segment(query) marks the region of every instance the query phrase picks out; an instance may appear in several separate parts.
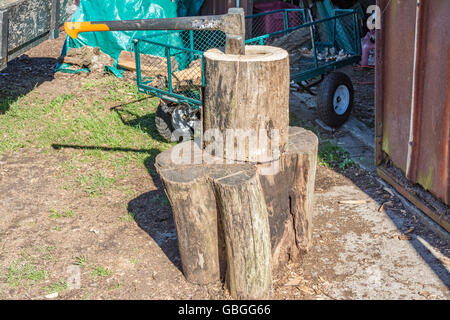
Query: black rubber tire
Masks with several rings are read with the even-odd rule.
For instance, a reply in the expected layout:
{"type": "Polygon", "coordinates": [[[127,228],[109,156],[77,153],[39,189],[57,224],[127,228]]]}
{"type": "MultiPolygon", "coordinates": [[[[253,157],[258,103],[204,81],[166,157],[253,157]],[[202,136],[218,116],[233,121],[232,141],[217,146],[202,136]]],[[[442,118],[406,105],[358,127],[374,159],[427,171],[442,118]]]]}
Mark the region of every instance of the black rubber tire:
{"type": "Polygon", "coordinates": [[[172,142],[177,141],[173,134],[174,130],[172,123],[172,117],[173,107],[171,107],[164,101],[161,99],[155,114],[155,122],[156,128],[160,136],[167,141],[172,142]]]}
{"type": "Polygon", "coordinates": [[[333,72],[326,76],[322,83],[321,83],[317,97],[317,109],[320,119],[327,125],[335,128],[339,127],[346,122],[350,115],[353,108],[354,92],[353,86],[350,78],[346,74],[339,72],[333,72]],[[340,115],[335,112],[333,105],[334,94],[336,90],[340,85],[344,85],[348,88],[350,95],[349,106],[344,114],[340,115]]]}

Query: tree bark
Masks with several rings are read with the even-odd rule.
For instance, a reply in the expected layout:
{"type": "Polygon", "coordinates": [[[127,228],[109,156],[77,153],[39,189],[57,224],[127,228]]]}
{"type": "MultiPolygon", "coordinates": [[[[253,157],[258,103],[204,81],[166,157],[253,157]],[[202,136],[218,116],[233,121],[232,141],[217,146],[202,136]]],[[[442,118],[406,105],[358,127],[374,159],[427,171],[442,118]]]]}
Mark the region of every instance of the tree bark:
{"type": "Polygon", "coordinates": [[[188,281],[200,284],[210,283],[225,277],[229,291],[235,298],[250,299],[264,298],[270,296],[272,272],[278,270],[289,261],[297,259],[309,249],[311,243],[312,207],[317,156],[318,138],[311,132],[302,128],[290,127],[289,132],[289,144],[280,159],[264,164],[256,164],[241,162],[233,164],[223,164],[220,158],[212,157],[201,149],[199,145],[191,141],[182,143],[158,155],[155,164],[163,182],[172,207],[176,226],[183,271],[188,281]],[[175,155],[182,155],[184,161],[178,161],[175,155]],[[270,165],[273,170],[267,170],[270,165]]]}
{"type": "Polygon", "coordinates": [[[279,164],[279,171],[273,175],[260,175],[260,179],[268,209],[271,238],[273,269],[275,271],[281,269],[288,261],[295,261],[309,250],[312,240],[312,220],[315,176],[317,161],[318,139],[315,134],[302,128],[289,127],[289,143],[286,152],[282,154],[279,164]]]}
{"type": "Polygon", "coordinates": [[[227,257],[227,282],[230,293],[233,297],[240,299],[257,299],[268,298],[271,291],[272,279],[270,233],[267,209],[261,186],[256,171],[257,170],[239,172],[229,176],[214,179],[214,186],[223,228],[227,257]]]}
{"type": "Polygon", "coordinates": [[[219,245],[218,219],[216,209],[215,197],[205,176],[205,168],[197,167],[195,168],[182,168],[160,171],[166,192],[172,207],[177,233],[178,244],[184,275],[188,281],[199,284],[206,284],[220,280],[219,245]]]}
{"type": "MultiPolygon", "coordinates": [[[[246,46],[246,55],[227,55],[216,49],[209,50],[204,54],[205,70],[205,87],[202,119],[204,132],[217,129],[224,135],[225,152],[221,156],[226,159],[255,162],[263,162],[277,159],[284,150],[288,141],[289,107],[289,60],[288,53],[283,49],[267,46],[246,46]],[[256,143],[245,142],[245,138],[251,141],[254,137],[256,143]],[[278,139],[272,135],[278,132],[278,139]]],[[[204,142],[204,148],[208,147],[204,142]]]]}

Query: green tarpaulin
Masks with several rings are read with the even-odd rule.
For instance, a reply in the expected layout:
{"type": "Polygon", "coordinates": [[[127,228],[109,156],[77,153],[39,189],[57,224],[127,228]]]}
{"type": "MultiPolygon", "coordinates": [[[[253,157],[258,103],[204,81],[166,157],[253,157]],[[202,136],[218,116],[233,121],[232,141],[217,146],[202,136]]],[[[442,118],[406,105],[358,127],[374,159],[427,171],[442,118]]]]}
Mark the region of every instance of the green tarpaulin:
{"type": "MultiPolygon", "coordinates": [[[[197,15],[204,0],[179,0],[175,2],[168,0],[81,0],[79,7],[73,16],[72,21],[99,21],[122,20],[144,19],[169,18],[180,16],[197,15]]],[[[158,33],[158,41],[175,46],[182,47],[183,43],[178,33],[169,32],[161,37],[161,31],[117,31],[115,32],[94,32],[80,33],[77,39],[67,38],[62,54],[65,55],[70,48],[78,48],[87,45],[93,47],[98,47],[105,53],[115,59],[115,65],[108,69],[120,77],[120,71],[115,68],[121,51],[131,51],[132,47],[132,39],[136,37],[150,37],[158,33]]],[[[139,47],[142,53],[162,56],[165,52],[154,52],[156,47],[144,44],[139,47]]],[[[56,70],[63,71],[68,71],[64,65],[59,65],[56,70]]]]}

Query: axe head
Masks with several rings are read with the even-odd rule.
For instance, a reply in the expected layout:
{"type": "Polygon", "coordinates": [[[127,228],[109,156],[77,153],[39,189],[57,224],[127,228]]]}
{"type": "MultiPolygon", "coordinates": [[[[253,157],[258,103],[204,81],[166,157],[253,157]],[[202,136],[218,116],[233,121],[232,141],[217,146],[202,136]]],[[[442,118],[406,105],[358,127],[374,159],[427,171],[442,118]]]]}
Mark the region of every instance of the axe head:
{"type": "Polygon", "coordinates": [[[226,39],[225,52],[226,54],[245,55],[245,16],[243,8],[230,8],[227,14],[222,16],[222,21],[221,26],[222,31],[226,34],[226,39]]]}

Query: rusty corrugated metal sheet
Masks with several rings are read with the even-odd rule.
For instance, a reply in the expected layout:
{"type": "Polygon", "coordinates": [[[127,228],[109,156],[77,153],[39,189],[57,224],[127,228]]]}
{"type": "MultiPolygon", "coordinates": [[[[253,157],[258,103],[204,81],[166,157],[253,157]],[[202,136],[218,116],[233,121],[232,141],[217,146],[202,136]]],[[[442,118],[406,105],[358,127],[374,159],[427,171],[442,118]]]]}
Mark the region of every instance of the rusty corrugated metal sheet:
{"type": "Polygon", "coordinates": [[[376,121],[377,150],[376,165],[389,162],[400,169],[408,180],[420,185],[446,204],[450,206],[450,179],[449,175],[450,159],[449,147],[450,141],[450,26],[448,22],[450,11],[450,1],[446,0],[378,0],[378,4],[383,13],[381,17],[382,29],[377,32],[376,121]]]}

